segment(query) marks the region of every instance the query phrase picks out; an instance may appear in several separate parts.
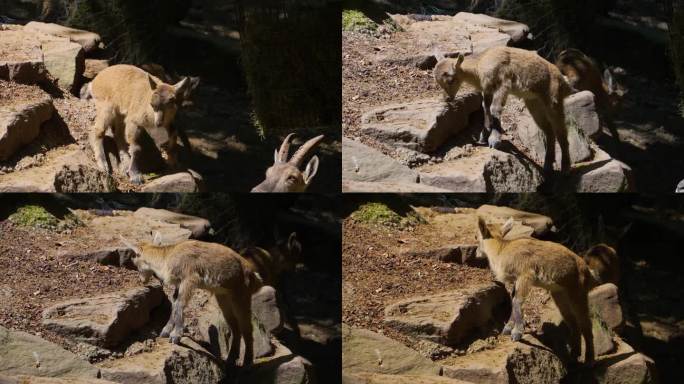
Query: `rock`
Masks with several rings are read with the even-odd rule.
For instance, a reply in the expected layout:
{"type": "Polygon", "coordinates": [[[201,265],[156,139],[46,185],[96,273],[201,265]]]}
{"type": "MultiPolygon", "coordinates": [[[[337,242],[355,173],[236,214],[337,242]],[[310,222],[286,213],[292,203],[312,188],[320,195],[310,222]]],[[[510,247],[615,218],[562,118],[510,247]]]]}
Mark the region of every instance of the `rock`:
{"type": "Polygon", "coordinates": [[[401,253],[407,256],[412,257],[424,257],[436,259],[445,262],[453,262],[461,264],[469,264],[476,258],[477,244],[454,244],[430,249],[426,249],[422,247],[419,249],[409,250],[401,253]]]}
{"type": "Polygon", "coordinates": [[[676,188],[675,193],[684,193],[684,180],[682,180],[677,184],[676,188]]]}
{"type": "Polygon", "coordinates": [[[447,57],[455,56],[459,53],[472,53],[472,46],[469,32],[464,28],[455,27],[453,23],[447,20],[440,20],[436,21],[418,21],[406,26],[405,31],[395,34],[390,45],[382,47],[370,61],[377,62],[382,62],[399,65],[413,66],[423,69],[432,69],[437,61],[435,54],[439,53],[447,57]]]}
{"type": "MultiPolygon", "coordinates": [[[[509,102],[502,116],[502,122],[511,121],[510,125],[504,126],[505,130],[513,136],[514,143],[531,159],[540,166],[543,166],[546,153],[546,138],[520,99],[509,98],[509,102]]],[[[593,153],[590,145],[590,141],[580,125],[578,118],[585,118],[586,112],[574,103],[587,101],[583,99],[575,97],[589,94],[591,113],[598,128],[598,116],[594,109],[593,96],[589,91],[574,95],[565,99],[566,111],[566,125],[568,132],[569,149],[571,164],[582,162],[590,159],[593,153]],[[580,117],[569,113],[576,110],[580,117]]],[[[553,143],[556,147],[554,168],[560,169],[562,156],[559,144],[553,143]]]]}
{"type": "Polygon", "coordinates": [[[76,148],[63,155],[48,159],[45,163],[40,166],[30,168],[0,176],[0,192],[111,192],[115,190],[115,184],[113,178],[107,173],[99,170],[94,163],[84,152],[76,148]]]}
{"type": "Polygon", "coordinates": [[[109,66],[109,61],[104,59],[85,59],[85,68],[83,73],[83,77],[90,80],[94,79],[97,74],[109,66]]]}
{"type": "Polygon", "coordinates": [[[52,99],[44,92],[36,87],[11,85],[0,79],[0,161],[7,160],[22,147],[30,143],[38,137],[41,125],[52,117],[54,110],[52,99]],[[23,91],[18,100],[12,98],[10,92],[16,91],[19,87],[23,91]],[[31,92],[27,99],[27,92],[31,92]]]}
{"type": "Polygon", "coordinates": [[[0,375],[21,375],[68,378],[72,377],[94,379],[99,376],[99,369],[80,359],[72,353],[63,349],[57,345],[27,333],[19,331],[13,331],[0,326],[0,375]]]}
{"type": "Polygon", "coordinates": [[[351,181],[342,179],[342,191],[346,193],[349,192],[383,192],[402,193],[437,192],[450,192],[447,190],[423,184],[416,183],[374,182],[369,182],[351,181]]]}
{"type": "Polygon", "coordinates": [[[475,383],[506,383],[535,384],[558,383],[568,373],[561,360],[531,335],[525,334],[520,342],[515,342],[508,340],[495,348],[461,356],[445,361],[443,366],[444,376],[475,383]]]}
{"type": "Polygon", "coordinates": [[[594,366],[592,381],[601,384],[654,384],[658,382],[656,368],[654,361],[650,358],[640,353],[635,352],[633,348],[623,341],[618,339],[618,347],[615,353],[597,361],[595,368],[594,366]]]}
{"type": "Polygon", "coordinates": [[[623,329],[625,322],[619,300],[618,290],[617,286],[611,283],[603,284],[593,289],[589,293],[589,304],[592,309],[603,321],[611,331],[620,333],[619,332],[623,329]]]}
{"type": "Polygon", "coordinates": [[[511,40],[510,36],[504,33],[502,33],[494,29],[484,31],[471,33],[470,38],[471,36],[473,54],[479,54],[485,51],[490,48],[500,46],[508,46],[511,40]]]}
{"type": "Polygon", "coordinates": [[[473,112],[479,110],[481,105],[481,95],[473,90],[461,91],[451,102],[435,99],[414,101],[402,104],[396,104],[378,107],[364,113],[361,119],[361,131],[377,140],[393,146],[404,147],[426,153],[433,152],[449,138],[460,132],[467,126],[469,115],[473,112]]]}
{"type": "Polygon", "coordinates": [[[530,38],[529,27],[522,23],[496,18],[483,14],[477,14],[465,12],[460,12],[453,16],[452,21],[469,26],[476,25],[493,29],[509,35],[513,44],[519,44],[530,38]]]}
{"type": "Polygon", "coordinates": [[[53,331],[65,337],[108,348],[116,347],[134,331],[146,325],[150,318],[151,311],[165,300],[165,295],[160,286],[149,286],[87,298],[70,300],[56,304],[46,309],[43,313],[43,324],[45,328],[53,331]]]}
{"type": "Polygon", "coordinates": [[[417,168],[420,174],[420,182],[424,184],[456,192],[534,192],[542,182],[542,174],[536,165],[523,158],[498,150],[482,147],[477,147],[470,156],[437,164],[431,164],[417,168]]]}
{"type": "Polygon", "coordinates": [[[132,250],[124,246],[120,247],[111,247],[104,249],[91,252],[89,251],[82,254],[69,254],[64,256],[71,261],[75,259],[82,260],[87,260],[96,262],[102,265],[108,265],[120,267],[127,265],[132,265],[131,259],[136,253],[132,250]]]}
{"type": "Polygon", "coordinates": [[[61,40],[50,40],[42,42],[42,47],[44,64],[49,73],[58,80],[59,86],[77,95],[80,87],[81,76],[85,68],[85,55],[83,50],[79,44],[61,40]]]}
{"type": "MultiPolygon", "coordinates": [[[[233,336],[223,316],[214,299],[212,298],[199,305],[196,311],[196,323],[188,327],[191,334],[195,335],[197,342],[218,358],[224,361],[228,358],[230,341],[233,336]]],[[[253,346],[255,358],[259,358],[272,355],[275,351],[275,347],[271,340],[270,335],[256,317],[253,311],[252,318],[253,334],[254,342],[253,346]]],[[[240,359],[244,358],[244,341],[240,342],[240,359]]]]}
{"type": "Polygon", "coordinates": [[[342,154],[343,180],[353,182],[386,182],[408,184],[416,184],[418,176],[416,172],[378,151],[359,142],[344,137],[342,140],[343,145],[342,154]]]}
{"type": "Polygon", "coordinates": [[[5,384],[117,384],[110,381],[91,378],[83,379],[85,378],[66,378],[68,379],[49,377],[27,376],[26,375],[12,376],[13,377],[0,375],[0,383],[5,384]]]}
{"type": "Polygon", "coordinates": [[[450,346],[454,346],[472,336],[477,330],[486,333],[493,327],[497,319],[503,321],[508,314],[506,310],[509,296],[505,288],[501,285],[493,283],[487,283],[466,288],[453,290],[427,296],[423,296],[405,299],[386,306],[384,323],[411,337],[420,338],[450,346]]]}
{"type": "Polygon", "coordinates": [[[551,218],[547,216],[535,213],[533,213],[502,206],[486,205],[486,204],[477,208],[476,212],[478,216],[482,216],[485,217],[488,223],[498,223],[503,224],[511,217],[516,221],[522,222],[522,224],[533,228],[534,230],[533,236],[538,237],[542,237],[557,230],[551,218]]]}
{"type": "Polygon", "coordinates": [[[220,382],[226,378],[223,364],[190,338],[182,337],[180,345],[169,343],[167,339],[157,339],[153,350],[115,360],[109,360],[98,364],[102,373],[102,378],[124,384],[185,384],[214,384],[220,382]]]}
{"type": "Polygon", "coordinates": [[[583,164],[571,172],[573,173],[571,181],[575,186],[575,191],[585,193],[614,193],[633,192],[635,188],[631,168],[627,165],[617,160],[613,159],[606,153],[599,149],[591,161],[583,164]]]}
{"type": "Polygon", "coordinates": [[[601,131],[601,129],[598,115],[596,111],[594,94],[589,91],[581,91],[567,97],[564,101],[565,114],[570,124],[580,128],[583,133],[588,137],[596,137],[601,131]]]}
{"type": "Polygon", "coordinates": [[[186,228],[192,232],[191,238],[201,238],[207,235],[211,227],[211,223],[206,219],[194,216],[173,212],[167,210],[142,207],[135,211],[134,216],[135,217],[147,218],[167,223],[180,225],[181,228],[186,228]]]}
{"type": "Polygon", "coordinates": [[[254,315],[264,327],[266,331],[272,335],[276,334],[283,328],[283,317],[277,302],[276,290],[270,286],[264,286],[252,296],[252,311],[254,315]]]}
{"type": "MultiPolygon", "coordinates": [[[[350,384],[354,383],[363,384],[473,384],[469,382],[441,376],[419,375],[391,375],[371,373],[360,373],[351,376],[348,380],[350,384]]],[[[347,384],[348,382],[343,377],[343,383],[347,384]]]]}
{"type": "Polygon", "coordinates": [[[295,355],[287,348],[278,343],[275,354],[271,357],[258,360],[250,370],[240,376],[236,384],[259,383],[298,384],[311,384],[317,382],[314,372],[314,368],[309,361],[300,356],[295,355]]]}
{"type": "Polygon", "coordinates": [[[179,173],[162,176],[148,183],[142,187],[142,192],[148,193],[151,192],[179,192],[183,193],[190,192],[199,192],[202,181],[198,174],[194,174],[189,172],[181,172],[179,173]]]}
{"type": "Polygon", "coordinates": [[[32,21],[23,26],[26,31],[33,31],[59,37],[67,38],[72,42],[79,44],[86,53],[96,50],[99,46],[101,42],[101,37],[95,33],[51,23],[47,23],[32,21]]]}
{"type": "Polygon", "coordinates": [[[43,62],[43,54],[41,48],[41,42],[35,35],[27,33],[19,29],[10,28],[0,25],[0,79],[10,80],[26,84],[34,84],[47,79],[47,71],[43,62]]]}
{"type": "Polygon", "coordinates": [[[430,360],[422,356],[417,352],[390,338],[368,330],[350,327],[343,323],[342,330],[342,362],[343,372],[351,374],[366,372],[388,374],[436,375],[440,374],[440,368],[430,360]]]}

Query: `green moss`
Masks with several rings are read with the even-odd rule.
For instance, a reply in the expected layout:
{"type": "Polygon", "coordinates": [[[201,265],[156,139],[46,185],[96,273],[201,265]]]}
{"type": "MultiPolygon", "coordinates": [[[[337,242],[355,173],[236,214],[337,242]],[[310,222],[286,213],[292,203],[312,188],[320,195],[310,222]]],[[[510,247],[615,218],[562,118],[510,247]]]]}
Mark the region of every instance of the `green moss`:
{"type": "Polygon", "coordinates": [[[412,212],[407,213],[406,216],[401,216],[386,205],[382,203],[374,202],[370,202],[362,205],[354,212],[351,214],[352,218],[360,222],[371,224],[376,224],[402,228],[414,226],[422,221],[419,216],[412,212]]]}
{"type": "Polygon", "coordinates": [[[60,221],[53,215],[47,211],[43,207],[32,205],[27,205],[17,209],[17,211],[9,217],[10,221],[18,225],[29,227],[49,229],[56,229],[60,221]]]}
{"type": "Polygon", "coordinates": [[[379,25],[364,15],[361,11],[355,10],[343,10],[342,15],[342,30],[349,31],[371,33],[375,32],[379,25]]]}

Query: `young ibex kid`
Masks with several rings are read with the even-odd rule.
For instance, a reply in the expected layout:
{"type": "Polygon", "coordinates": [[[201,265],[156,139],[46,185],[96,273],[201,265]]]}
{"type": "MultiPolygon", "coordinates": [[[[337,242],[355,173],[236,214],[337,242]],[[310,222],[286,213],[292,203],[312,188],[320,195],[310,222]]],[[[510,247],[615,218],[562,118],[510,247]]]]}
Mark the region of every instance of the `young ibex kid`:
{"type": "Polygon", "coordinates": [[[627,92],[625,88],[618,84],[614,77],[613,73],[625,72],[621,69],[616,69],[606,68],[602,76],[598,66],[595,61],[579,50],[573,48],[562,51],[559,55],[556,61],[556,65],[564,76],[566,76],[571,87],[578,91],[586,90],[590,91],[594,94],[597,109],[602,119],[602,122],[606,125],[616,141],[619,142],[618,134],[613,122],[613,116],[619,105],[623,96],[627,92]]]}
{"type": "Polygon", "coordinates": [[[319,162],[318,157],[314,155],[307,164],[303,173],[299,168],[307,156],[323,139],[324,135],[317,136],[305,142],[294,154],[288,162],[290,142],[295,133],[289,133],[281,145],[280,149],[275,151],[274,156],[274,164],[266,170],[266,179],[258,185],[253,188],[250,192],[304,192],[311,182],[317,171],[319,162]]]}
{"type": "Polygon", "coordinates": [[[532,286],[540,287],[549,291],[571,333],[570,349],[572,357],[576,359],[581,355],[581,335],[585,339],[585,363],[591,365],[594,359],[592,327],[588,305],[588,291],[591,287],[592,276],[583,260],[564,246],[553,242],[543,241],[528,237],[506,240],[505,236],[513,227],[513,220],[509,219],[498,231],[491,231],[483,218],[478,216],[478,256],[485,255],[497,280],[506,283],[513,283],[512,302],[512,312],[509,320],[503,330],[503,334],[511,334],[513,340],[520,340],[524,330],[523,314],[521,307],[532,286]]]}
{"type": "Polygon", "coordinates": [[[231,249],[223,245],[193,240],[186,240],[174,245],[162,246],[156,235],[153,244],[143,243],[137,246],[121,238],[124,242],[135,254],[132,261],[140,273],[143,283],[147,283],[152,276],[156,277],[164,284],[174,286],[171,317],[161,332],[160,337],[169,337],[171,342],[179,344],[184,326],[183,311],[190,299],[194,289],[199,288],[210,292],[214,295],[230,329],[232,337],[228,359],[229,363],[237,362],[240,350],[240,339],[244,340],[245,348],[243,366],[250,366],[253,361],[253,342],[251,316],[251,295],[261,287],[261,278],[247,261],[231,249]]]}
{"type": "Polygon", "coordinates": [[[449,98],[453,98],[464,82],[469,84],[482,92],[485,117],[485,126],[480,136],[480,142],[494,148],[500,143],[500,119],[502,110],[508,95],[512,94],[522,99],[536,122],[546,137],[546,152],[543,171],[548,175],[552,173],[555,159],[555,141],[559,143],[562,152],[561,169],[563,173],[568,173],[571,167],[563,101],[573,91],[557,67],[540,57],[536,52],[508,47],[492,47],[477,57],[465,57],[461,54],[456,58],[447,58],[438,62],[434,70],[434,76],[437,82],[444,90],[449,98]]]}
{"type": "Polygon", "coordinates": [[[268,285],[274,287],[278,285],[279,278],[282,273],[292,271],[295,267],[300,258],[302,247],[295,232],[292,232],[286,240],[277,238],[276,245],[266,248],[252,246],[239,253],[250,263],[254,266],[253,269],[257,271],[263,280],[264,285],[268,285]]]}
{"type": "Polygon", "coordinates": [[[189,81],[185,78],[174,85],[170,85],[134,66],[121,64],[109,67],[100,72],[89,85],[86,93],[94,99],[97,110],[97,116],[90,135],[90,140],[98,166],[105,171],[109,171],[103,142],[106,131],[111,128],[117,145],[122,166],[128,165],[128,173],[132,183],[142,184],[142,177],[138,168],[138,164],[141,148],[140,137],[145,129],[166,129],[169,138],[167,152],[169,165],[173,167],[177,161],[177,135],[172,125],[176,112],[189,81]]]}

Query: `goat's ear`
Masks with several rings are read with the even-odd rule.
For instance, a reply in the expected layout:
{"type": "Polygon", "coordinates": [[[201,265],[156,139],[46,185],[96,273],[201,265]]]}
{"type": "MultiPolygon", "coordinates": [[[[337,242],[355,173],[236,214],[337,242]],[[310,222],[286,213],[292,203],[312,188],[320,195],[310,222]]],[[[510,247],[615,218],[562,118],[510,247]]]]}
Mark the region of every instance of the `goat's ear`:
{"type": "Polygon", "coordinates": [[[292,232],[289,237],[287,245],[290,255],[294,256],[298,256],[301,252],[301,244],[297,238],[297,236],[296,232],[292,232]]]}
{"type": "Polygon", "coordinates": [[[304,172],[304,181],[306,185],[310,184],[311,181],[317,172],[319,163],[319,159],[315,154],[308,162],[304,172]]]}
{"type": "Polygon", "coordinates": [[[606,68],[603,73],[603,80],[606,85],[607,89],[608,87],[608,92],[611,94],[615,92],[615,82],[612,74],[609,68],[606,68]]]}
{"type": "Polygon", "coordinates": [[[182,93],[188,85],[190,83],[188,77],[184,77],[183,79],[174,85],[175,93],[178,94],[182,93]]]}
{"type": "Polygon", "coordinates": [[[485,220],[482,216],[478,216],[478,229],[482,239],[487,239],[492,237],[488,228],[485,220]]]}
{"type": "Polygon", "coordinates": [[[153,245],[158,246],[160,246],[162,243],[162,237],[160,233],[161,232],[155,231],[153,235],[153,245]]]}
{"type": "Polygon", "coordinates": [[[153,91],[156,90],[157,86],[158,86],[157,84],[152,77],[148,74],[148,79],[150,86],[153,91]]]}
{"type": "Polygon", "coordinates": [[[513,217],[509,217],[509,219],[502,225],[501,230],[501,235],[502,237],[506,235],[512,229],[514,225],[514,221],[513,217]]]}

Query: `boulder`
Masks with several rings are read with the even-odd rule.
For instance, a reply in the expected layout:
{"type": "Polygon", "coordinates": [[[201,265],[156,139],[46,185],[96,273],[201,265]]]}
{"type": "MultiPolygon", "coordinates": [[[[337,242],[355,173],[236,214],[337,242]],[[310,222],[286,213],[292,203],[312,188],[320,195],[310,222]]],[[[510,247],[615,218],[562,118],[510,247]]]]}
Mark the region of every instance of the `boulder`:
{"type": "Polygon", "coordinates": [[[52,117],[54,110],[52,98],[37,87],[10,83],[0,80],[0,161],[7,160],[22,147],[30,143],[39,136],[41,125],[52,117]]]}
{"type": "Polygon", "coordinates": [[[583,132],[585,136],[593,138],[600,134],[601,128],[595,104],[595,96],[589,91],[581,91],[567,97],[564,101],[565,112],[568,123],[577,127],[583,132]]]}
{"type": "Polygon", "coordinates": [[[59,86],[77,95],[80,87],[81,76],[85,68],[85,55],[83,49],[79,44],[59,39],[61,40],[51,40],[43,41],[42,46],[44,64],[49,73],[58,80],[59,86]]]}
{"type": "Polygon", "coordinates": [[[22,375],[67,378],[81,378],[94,379],[99,376],[99,369],[80,359],[74,354],[55,344],[25,332],[8,330],[0,325],[0,375],[22,375]]]}
{"type": "Polygon", "coordinates": [[[459,24],[463,24],[467,26],[479,26],[493,29],[509,35],[512,43],[514,44],[519,44],[530,38],[529,27],[522,23],[492,17],[484,14],[477,14],[465,12],[460,12],[453,16],[452,21],[459,24]]]}
{"type": "Polygon", "coordinates": [[[470,35],[472,43],[472,50],[475,55],[479,54],[490,48],[500,46],[508,46],[511,40],[511,37],[494,29],[489,29],[482,31],[476,31],[471,33],[470,35]]]}
{"type": "Polygon", "coordinates": [[[593,312],[597,314],[611,331],[619,333],[624,328],[625,321],[619,299],[618,290],[617,286],[611,283],[603,284],[593,289],[589,293],[589,305],[593,312]]]}
{"type": "Polygon", "coordinates": [[[268,286],[264,286],[252,296],[251,302],[252,302],[251,308],[254,315],[264,327],[267,332],[272,335],[277,333],[283,328],[283,316],[278,305],[276,292],[275,288],[268,286]]]}
{"type": "Polygon", "coordinates": [[[419,100],[401,104],[396,104],[378,107],[364,113],[361,119],[361,131],[365,134],[389,145],[409,148],[420,152],[429,153],[434,151],[442,145],[448,139],[465,129],[468,124],[469,115],[481,108],[481,97],[479,93],[470,89],[462,91],[450,102],[437,99],[419,100]]]}
{"type": "Polygon", "coordinates": [[[43,60],[43,53],[41,49],[41,42],[37,36],[25,32],[18,28],[9,28],[0,24],[0,79],[9,80],[26,84],[34,84],[47,79],[47,72],[43,60]]]}
{"type": "Polygon", "coordinates": [[[102,265],[109,265],[118,267],[122,267],[128,265],[132,265],[131,258],[135,255],[135,251],[123,246],[121,247],[107,247],[109,248],[93,251],[87,251],[84,253],[68,254],[64,257],[72,261],[76,259],[81,260],[93,261],[102,265]]]}
{"type": "Polygon", "coordinates": [[[349,192],[381,192],[404,193],[436,192],[449,192],[448,190],[423,184],[415,183],[389,182],[366,182],[346,180],[343,179],[342,184],[342,191],[346,193],[349,192]]]}
{"type": "Polygon", "coordinates": [[[684,180],[682,180],[677,184],[676,188],[675,193],[684,193],[684,180]]]}
{"type": "Polygon", "coordinates": [[[85,59],[85,66],[83,74],[83,77],[89,80],[93,80],[101,71],[109,67],[109,61],[105,59],[85,59]]]}
{"type": "Polygon", "coordinates": [[[128,337],[131,333],[147,324],[150,318],[150,313],[165,300],[165,295],[160,286],[147,286],[93,297],[70,300],[56,304],[44,310],[42,322],[45,328],[53,331],[67,338],[86,342],[107,348],[111,348],[117,346],[128,337]]]}
{"type": "Polygon", "coordinates": [[[599,148],[591,161],[582,164],[572,171],[571,182],[574,184],[576,192],[587,193],[614,193],[633,192],[635,188],[631,167],[617,160],[613,159],[606,153],[599,148]]]}
{"type": "Polygon", "coordinates": [[[24,25],[24,30],[38,32],[50,35],[69,39],[69,41],[76,43],[81,46],[84,51],[88,53],[97,49],[101,42],[101,37],[96,33],[68,27],[57,24],[32,21],[24,25]]]}
{"type": "Polygon", "coordinates": [[[478,216],[482,216],[485,217],[488,223],[498,223],[503,224],[511,217],[516,221],[520,221],[524,225],[534,228],[533,236],[538,237],[542,237],[557,230],[551,218],[547,216],[515,209],[510,207],[489,205],[485,204],[477,208],[476,212],[478,216]]]}
{"type": "Polygon", "coordinates": [[[419,338],[450,346],[455,346],[478,332],[487,333],[495,326],[499,319],[502,323],[508,314],[506,310],[509,300],[509,296],[504,286],[494,283],[487,283],[460,289],[452,290],[435,294],[405,299],[388,305],[385,309],[385,324],[396,329],[401,332],[415,338],[419,338]]]}
{"type": "Polygon", "coordinates": [[[316,377],[314,373],[314,368],[310,362],[302,357],[295,355],[287,348],[277,342],[275,352],[272,356],[262,359],[257,360],[250,370],[245,373],[240,375],[236,382],[237,384],[258,383],[299,384],[309,384],[316,383],[316,377]]]}
{"type": "MultiPolygon", "coordinates": [[[[544,133],[538,126],[520,99],[510,98],[502,117],[506,132],[512,135],[514,143],[532,160],[540,166],[543,166],[546,153],[547,144],[544,133]]],[[[591,159],[592,155],[591,143],[581,125],[582,121],[589,120],[586,115],[591,114],[598,129],[598,116],[594,108],[593,95],[588,91],[573,95],[565,100],[566,110],[566,125],[568,132],[569,149],[571,164],[577,163],[591,159]],[[590,113],[576,104],[587,102],[582,96],[588,94],[590,113]]],[[[558,143],[554,143],[556,148],[555,167],[560,168],[562,155],[558,143]]]]}
{"type": "Polygon", "coordinates": [[[653,384],[658,383],[656,367],[654,361],[647,356],[640,353],[635,352],[633,348],[623,341],[618,339],[617,352],[597,361],[592,373],[592,381],[601,384],[653,384]]]}
{"type": "Polygon", "coordinates": [[[42,165],[3,175],[0,175],[0,192],[111,192],[115,190],[115,183],[113,178],[106,172],[99,170],[94,163],[86,154],[74,145],[75,149],[69,150],[64,154],[49,159],[42,165]]]}
{"type": "Polygon", "coordinates": [[[444,376],[475,383],[484,383],[488,384],[503,383],[537,384],[558,383],[568,373],[561,360],[530,334],[525,334],[520,342],[514,342],[508,339],[495,348],[469,354],[446,360],[443,365],[444,376]]]}
{"type": "Polygon", "coordinates": [[[167,210],[142,207],[135,211],[134,217],[147,218],[171,224],[177,224],[182,228],[190,230],[192,234],[191,238],[201,238],[207,235],[212,226],[209,220],[195,216],[172,212],[167,210]]]}
{"type": "Polygon", "coordinates": [[[417,352],[392,339],[369,330],[350,327],[343,323],[342,330],[342,362],[343,372],[351,374],[366,372],[388,374],[435,375],[440,374],[440,368],[430,360],[422,356],[417,352]]]}
{"type": "Polygon", "coordinates": [[[104,379],[124,384],[212,384],[219,383],[227,377],[223,364],[190,338],[182,337],[180,345],[169,343],[167,339],[157,339],[152,350],[115,360],[109,360],[98,364],[104,379]]]}
{"type": "Polygon", "coordinates": [[[159,177],[148,183],[143,186],[141,191],[146,193],[153,192],[178,192],[176,193],[200,192],[202,180],[198,174],[189,172],[180,172],[178,173],[172,174],[159,177]]]}
{"type": "Polygon", "coordinates": [[[482,147],[478,147],[473,150],[472,154],[467,157],[436,164],[430,164],[417,168],[420,174],[420,183],[456,192],[534,192],[542,182],[542,174],[536,165],[523,158],[499,150],[482,147]]]}
{"type": "Polygon", "coordinates": [[[418,177],[416,172],[377,150],[367,146],[363,143],[346,138],[342,138],[342,154],[343,180],[351,182],[378,182],[408,184],[416,184],[418,177]]]}
{"type": "Polygon", "coordinates": [[[17,376],[6,376],[0,375],[0,383],[5,384],[117,384],[110,381],[91,378],[63,378],[45,377],[21,375],[17,376]]]}
{"type": "Polygon", "coordinates": [[[343,378],[343,383],[356,384],[473,384],[471,383],[456,379],[441,376],[421,375],[392,375],[372,373],[358,373],[360,374],[351,375],[347,378],[343,378]]]}

